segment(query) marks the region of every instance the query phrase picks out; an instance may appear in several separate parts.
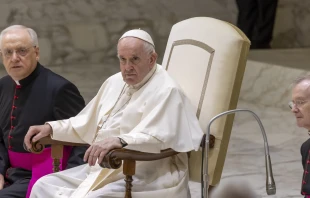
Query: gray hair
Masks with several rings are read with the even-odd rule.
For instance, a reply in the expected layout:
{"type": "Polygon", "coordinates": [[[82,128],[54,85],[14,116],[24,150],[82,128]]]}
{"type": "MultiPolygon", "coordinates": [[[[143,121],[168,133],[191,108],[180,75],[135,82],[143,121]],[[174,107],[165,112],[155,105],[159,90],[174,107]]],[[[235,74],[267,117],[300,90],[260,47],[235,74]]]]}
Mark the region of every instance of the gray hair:
{"type": "Polygon", "coordinates": [[[148,54],[156,53],[155,52],[155,47],[151,44],[145,41],[143,43],[145,52],[148,54]]]}
{"type": "Polygon", "coordinates": [[[34,46],[40,47],[39,46],[37,34],[34,30],[25,26],[21,25],[14,25],[7,27],[7,28],[2,31],[1,30],[0,37],[0,48],[1,50],[2,39],[4,35],[13,30],[18,29],[23,29],[27,30],[31,38],[32,44],[34,46]]]}
{"type": "Polygon", "coordinates": [[[294,87],[300,83],[304,81],[310,81],[310,74],[307,75],[306,75],[296,78],[292,83],[292,87],[294,87]]]}

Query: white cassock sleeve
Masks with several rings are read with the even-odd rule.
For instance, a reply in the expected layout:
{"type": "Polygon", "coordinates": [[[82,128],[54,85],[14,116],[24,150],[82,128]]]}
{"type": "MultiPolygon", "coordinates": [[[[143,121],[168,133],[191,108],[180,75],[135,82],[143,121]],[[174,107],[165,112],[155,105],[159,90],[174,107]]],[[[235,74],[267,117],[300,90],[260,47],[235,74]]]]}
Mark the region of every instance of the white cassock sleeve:
{"type": "MultiPolygon", "coordinates": [[[[149,101],[146,102],[141,122],[132,130],[119,136],[129,144],[126,148],[130,149],[147,152],[157,153],[164,149],[171,148],[176,151],[181,152],[187,152],[193,150],[198,150],[199,148],[203,133],[192,107],[189,101],[179,89],[175,88],[171,88],[155,97],[151,96],[149,101]]],[[[126,120],[130,123],[130,118],[135,116],[126,116],[126,120]]]]}
{"type": "Polygon", "coordinates": [[[69,142],[80,143],[86,143],[91,144],[96,134],[97,130],[97,122],[98,116],[101,106],[100,101],[103,93],[109,81],[106,81],[101,87],[98,92],[96,96],[92,99],[80,113],[74,117],[68,119],[55,121],[51,122],[46,122],[51,126],[53,130],[52,139],[57,140],[69,142]]]}

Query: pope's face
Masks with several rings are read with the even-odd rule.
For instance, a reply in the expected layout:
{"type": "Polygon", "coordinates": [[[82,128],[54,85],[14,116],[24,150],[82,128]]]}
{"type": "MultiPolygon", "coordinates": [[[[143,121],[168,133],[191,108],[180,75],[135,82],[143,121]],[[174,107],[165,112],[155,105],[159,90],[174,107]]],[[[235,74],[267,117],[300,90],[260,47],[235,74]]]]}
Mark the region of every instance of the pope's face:
{"type": "Polygon", "coordinates": [[[16,29],[10,31],[3,35],[1,43],[1,58],[4,66],[8,74],[15,80],[20,80],[25,78],[31,74],[34,70],[37,64],[39,57],[39,47],[33,46],[31,38],[27,30],[23,29],[16,29]]]}
{"type": "Polygon", "coordinates": [[[144,46],[144,41],[133,37],[127,37],[120,40],[118,44],[118,56],[120,63],[120,68],[123,78],[126,83],[130,85],[134,85],[142,81],[143,79],[153,67],[156,61],[157,55],[156,53],[147,53],[144,46]]]}
{"type": "Polygon", "coordinates": [[[292,91],[292,100],[293,104],[292,109],[291,111],[294,113],[296,120],[297,125],[300,127],[307,128],[305,129],[310,130],[310,80],[304,80],[295,86],[292,91]]]}

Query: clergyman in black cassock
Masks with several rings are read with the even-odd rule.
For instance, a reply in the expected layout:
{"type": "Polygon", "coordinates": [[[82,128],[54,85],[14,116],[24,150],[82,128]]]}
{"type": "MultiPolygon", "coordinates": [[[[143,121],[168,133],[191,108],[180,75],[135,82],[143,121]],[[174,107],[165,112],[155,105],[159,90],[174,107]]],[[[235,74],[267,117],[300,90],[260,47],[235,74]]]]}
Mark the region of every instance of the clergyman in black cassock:
{"type": "Polygon", "coordinates": [[[306,195],[310,195],[310,138],[302,144],[300,151],[301,151],[302,161],[303,168],[304,170],[302,180],[301,190],[301,194],[306,195]]]}
{"type": "MultiPolygon", "coordinates": [[[[32,185],[41,177],[52,172],[52,162],[50,148],[46,148],[41,154],[32,154],[25,150],[23,146],[24,137],[30,126],[43,124],[48,121],[64,119],[74,116],[85,107],[85,103],[76,86],[64,78],[54,73],[41,65],[38,61],[39,51],[36,34],[32,29],[17,25],[7,28],[8,31],[2,31],[0,38],[0,45],[2,61],[9,75],[0,79],[0,174],[4,177],[5,183],[0,191],[0,198],[19,198],[29,197],[32,185]]],[[[74,167],[83,164],[83,156],[86,150],[86,147],[66,147],[64,150],[64,156],[61,163],[61,169],[65,169],[74,167]]]]}
{"type": "MultiPolygon", "coordinates": [[[[298,127],[306,128],[310,132],[310,75],[306,75],[298,78],[294,82],[292,88],[292,100],[289,104],[290,108],[296,119],[296,123],[298,127]]],[[[310,138],[304,142],[301,147],[300,150],[302,158],[303,174],[301,184],[301,194],[305,196],[305,198],[310,198],[310,138]]]]}

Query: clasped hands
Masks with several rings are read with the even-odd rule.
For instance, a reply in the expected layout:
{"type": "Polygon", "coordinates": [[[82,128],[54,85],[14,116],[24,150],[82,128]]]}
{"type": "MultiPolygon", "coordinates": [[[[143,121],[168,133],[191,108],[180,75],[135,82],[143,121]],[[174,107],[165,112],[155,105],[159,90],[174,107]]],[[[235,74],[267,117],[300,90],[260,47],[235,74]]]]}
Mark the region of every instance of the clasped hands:
{"type": "MultiPolygon", "coordinates": [[[[84,162],[88,162],[89,166],[94,166],[98,158],[98,163],[99,165],[102,161],[104,157],[109,151],[113,149],[122,148],[122,144],[120,143],[120,139],[116,137],[110,137],[101,141],[91,144],[89,148],[87,150],[84,155],[84,162]]],[[[46,125],[32,126],[30,127],[24,139],[24,142],[28,150],[32,147],[31,142],[31,141],[35,142],[39,140],[44,137],[51,135],[53,131],[51,126],[48,124],[44,124],[46,125]]]]}

